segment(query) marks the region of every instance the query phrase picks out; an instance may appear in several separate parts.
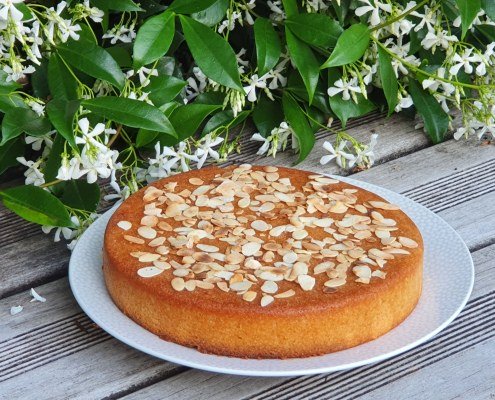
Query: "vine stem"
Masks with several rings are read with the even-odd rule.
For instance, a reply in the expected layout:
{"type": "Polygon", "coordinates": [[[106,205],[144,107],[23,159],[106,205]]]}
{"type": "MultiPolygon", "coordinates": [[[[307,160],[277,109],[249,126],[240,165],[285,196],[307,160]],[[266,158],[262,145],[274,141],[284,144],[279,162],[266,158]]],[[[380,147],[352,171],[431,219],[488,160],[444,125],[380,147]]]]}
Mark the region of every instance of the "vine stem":
{"type": "Polygon", "coordinates": [[[404,18],[420,8],[430,2],[430,0],[423,0],[423,1],[419,3],[415,6],[403,13],[387,21],[374,27],[371,31],[375,31],[392,24],[404,18]]]}
{"type": "Polygon", "coordinates": [[[384,50],[393,58],[399,61],[409,69],[414,72],[418,74],[422,74],[431,78],[447,83],[449,83],[455,86],[460,86],[465,87],[476,90],[480,90],[481,88],[486,87],[494,88],[495,85],[483,85],[483,86],[465,83],[457,81],[453,81],[445,78],[440,77],[436,75],[423,70],[406,61],[393,52],[384,45],[375,37],[371,37],[374,42],[384,50]]]}

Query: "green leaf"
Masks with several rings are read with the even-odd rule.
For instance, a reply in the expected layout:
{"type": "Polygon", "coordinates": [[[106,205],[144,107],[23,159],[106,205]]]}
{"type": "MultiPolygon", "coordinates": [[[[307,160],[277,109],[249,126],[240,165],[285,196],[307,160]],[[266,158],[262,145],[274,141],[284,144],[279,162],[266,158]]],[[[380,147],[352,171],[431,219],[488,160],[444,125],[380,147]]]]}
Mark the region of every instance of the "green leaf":
{"type": "Polygon", "coordinates": [[[139,148],[143,147],[151,143],[157,138],[159,134],[157,131],[153,131],[145,129],[139,129],[138,133],[136,137],[136,146],[139,148]]]}
{"type": "Polygon", "coordinates": [[[282,0],[283,8],[287,17],[290,17],[294,15],[299,13],[299,12],[296,0],[282,0]]]}
{"type": "Polygon", "coordinates": [[[479,24],[481,25],[476,25],[476,30],[477,30],[491,42],[495,42],[495,26],[486,24],[479,24]]]}
{"type": "Polygon", "coordinates": [[[78,98],[78,94],[77,91],[78,85],[75,79],[62,60],[55,52],[49,57],[48,68],[48,85],[53,98],[67,100],[74,100],[78,98]]]}
{"type": "Polygon", "coordinates": [[[61,99],[55,99],[46,104],[46,109],[48,117],[51,122],[60,135],[66,139],[73,149],[77,149],[74,136],[73,127],[73,122],[74,116],[78,109],[80,104],[79,100],[66,101],[61,99]]]}
{"type": "Polygon", "coordinates": [[[0,147],[0,175],[6,170],[10,167],[17,165],[16,157],[21,157],[24,153],[24,143],[21,138],[16,138],[15,140],[11,140],[0,147]]]}
{"type": "Polygon", "coordinates": [[[211,118],[206,124],[203,130],[201,135],[203,136],[209,133],[217,130],[221,133],[230,129],[232,129],[241,123],[250,115],[250,111],[246,110],[239,113],[235,118],[232,110],[224,110],[214,114],[211,118]]]}
{"type": "Polygon", "coordinates": [[[461,21],[462,32],[461,39],[465,39],[464,38],[473,21],[481,9],[481,0],[456,0],[457,5],[460,13],[461,21]]]}
{"type": "Polygon", "coordinates": [[[41,65],[37,66],[35,72],[31,76],[31,83],[33,91],[34,96],[40,99],[47,99],[50,95],[50,90],[48,84],[48,63],[46,59],[42,59],[41,65]]]}
{"type": "Polygon", "coordinates": [[[495,2],[492,0],[481,0],[481,6],[482,8],[485,12],[488,17],[493,21],[495,20],[495,2]]]}
{"type": "Polygon", "coordinates": [[[196,131],[204,119],[210,114],[222,107],[219,105],[196,104],[192,103],[181,106],[175,109],[170,116],[170,122],[179,129],[178,134],[178,139],[181,141],[193,135],[196,131]]]}
{"type": "Polygon", "coordinates": [[[313,13],[308,14],[298,14],[286,19],[285,23],[289,28],[298,38],[311,45],[325,48],[334,47],[343,30],[339,23],[326,15],[313,13]]]}
{"type": "Polygon", "coordinates": [[[188,17],[180,15],[180,18],[185,38],[193,57],[197,64],[204,74],[216,82],[227,87],[243,91],[243,88],[241,83],[235,54],[228,42],[210,28],[188,17]]]}
{"type": "Polygon", "coordinates": [[[14,81],[7,81],[7,79],[8,75],[2,70],[0,70],[0,93],[4,94],[5,93],[10,93],[13,91],[22,87],[21,85],[14,81]]]}
{"type": "Polygon", "coordinates": [[[45,181],[49,182],[55,180],[59,169],[61,165],[62,156],[65,151],[66,144],[66,140],[59,134],[57,134],[53,142],[52,147],[49,154],[43,170],[45,177],[45,181]]]}
{"type": "Polygon", "coordinates": [[[281,106],[280,102],[276,101],[272,101],[264,96],[260,98],[255,107],[252,114],[253,121],[260,134],[265,137],[269,135],[274,128],[279,126],[284,119],[284,113],[281,106]]]}
{"type": "Polygon", "coordinates": [[[182,90],[188,83],[172,76],[162,75],[150,79],[150,83],[147,87],[146,90],[150,92],[149,97],[152,102],[158,107],[173,100],[182,90]]]}
{"type": "Polygon", "coordinates": [[[217,0],[174,0],[168,9],[175,12],[179,14],[190,14],[198,12],[205,10],[214,4],[217,0]]]}
{"type": "Polygon", "coordinates": [[[420,83],[411,79],[409,81],[409,90],[415,107],[417,111],[422,117],[427,134],[431,141],[436,144],[442,142],[448,129],[449,121],[449,116],[442,108],[433,95],[423,89],[420,83]]]}
{"type": "Polygon", "coordinates": [[[398,81],[392,66],[391,59],[390,55],[382,48],[378,45],[379,69],[380,77],[382,85],[383,90],[386,98],[389,110],[388,115],[392,114],[398,102],[398,81]]]}
{"type": "Polygon", "coordinates": [[[321,68],[326,68],[345,65],[356,61],[362,57],[369,45],[370,37],[370,33],[368,27],[365,25],[360,23],[358,24],[352,25],[342,33],[338,40],[334,49],[330,56],[321,68]]]}
{"type": "Polygon", "coordinates": [[[312,103],[319,77],[319,64],[310,47],[293,35],[290,30],[286,28],[286,36],[287,44],[291,58],[300,74],[302,78],[308,94],[310,104],[312,103]]]}
{"type": "Polygon", "coordinates": [[[260,17],[255,20],[254,27],[258,72],[258,76],[262,76],[274,67],[280,58],[281,50],[281,44],[278,35],[272,25],[271,20],[260,17]]]}
{"type": "Polygon", "coordinates": [[[100,198],[100,189],[97,183],[90,184],[83,180],[72,180],[64,182],[63,193],[60,200],[67,206],[74,209],[87,211],[88,212],[94,212],[98,205],[100,198]]]}
{"type": "Polygon", "coordinates": [[[92,4],[101,9],[107,9],[124,12],[127,11],[142,11],[144,10],[131,0],[91,0],[92,4]]]}
{"type": "Polygon", "coordinates": [[[372,111],[376,108],[371,102],[360,95],[358,97],[358,101],[357,105],[353,100],[344,100],[339,96],[337,95],[329,98],[329,102],[333,112],[338,117],[342,124],[342,127],[345,128],[348,119],[362,116],[372,111]]]}
{"type": "Polygon", "coordinates": [[[175,132],[174,128],[168,119],[158,108],[141,101],[132,99],[109,96],[83,100],[82,105],[94,113],[108,119],[127,126],[137,128],[142,128],[166,133],[175,137],[178,135],[175,132]]]}
{"type": "Polygon", "coordinates": [[[134,63],[136,69],[142,66],[155,61],[164,55],[168,51],[173,39],[175,31],[175,15],[168,11],[147,19],[138,31],[134,44],[133,51],[134,63]]]}
{"type": "Polygon", "coordinates": [[[66,43],[58,46],[58,51],[62,58],[73,67],[93,77],[106,81],[120,89],[124,87],[125,77],[118,64],[106,50],[90,41],[82,40],[77,41],[71,40],[66,43]]]}
{"type": "Polygon", "coordinates": [[[315,143],[315,136],[304,113],[292,96],[286,92],[284,92],[282,98],[283,109],[287,120],[293,130],[299,145],[299,156],[297,162],[298,163],[304,160],[311,151],[315,143]]]}
{"type": "Polygon", "coordinates": [[[69,214],[62,202],[50,193],[37,186],[29,185],[24,186],[20,186],[0,191],[0,198],[5,206],[24,219],[42,225],[67,227],[72,225],[69,214]]]}
{"type": "Polygon", "coordinates": [[[9,94],[0,94],[0,111],[4,113],[6,113],[14,109],[19,108],[28,108],[27,106],[19,95],[15,93],[11,93],[9,94]]]}
{"type": "Polygon", "coordinates": [[[2,123],[2,140],[1,145],[25,132],[26,133],[33,136],[41,136],[49,132],[51,128],[50,122],[42,116],[40,116],[30,109],[22,108],[14,108],[6,113],[2,123]]]}
{"type": "Polygon", "coordinates": [[[229,6],[229,0],[216,0],[212,5],[205,9],[201,11],[193,13],[191,17],[197,21],[211,27],[222,21],[223,17],[224,17],[229,6]]]}
{"type": "Polygon", "coordinates": [[[224,105],[223,104],[225,98],[225,94],[218,91],[212,91],[210,92],[205,92],[201,93],[195,98],[194,103],[197,104],[224,105]]]}
{"type": "Polygon", "coordinates": [[[130,53],[130,47],[126,44],[120,44],[110,47],[106,48],[107,52],[111,55],[121,68],[132,68],[132,59],[130,53]]]}
{"type": "Polygon", "coordinates": [[[340,0],[339,2],[335,1],[332,1],[332,5],[338,18],[341,25],[343,26],[352,0],[340,0]]]}
{"type": "MultiPolygon", "coordinates": [[[[299,74],[294,72],[291,72],[288,77],[287,85],[285,89],[289,91],[303,102],[309,102],[309,97],[303,82],[299,74]]],[[[326,114],[331,114],[331,110],[328,103],[328,98],[327,91],[323,85],[322,81],[319,81],[314,95],[312,105],[320,110],[326,114]]]]}

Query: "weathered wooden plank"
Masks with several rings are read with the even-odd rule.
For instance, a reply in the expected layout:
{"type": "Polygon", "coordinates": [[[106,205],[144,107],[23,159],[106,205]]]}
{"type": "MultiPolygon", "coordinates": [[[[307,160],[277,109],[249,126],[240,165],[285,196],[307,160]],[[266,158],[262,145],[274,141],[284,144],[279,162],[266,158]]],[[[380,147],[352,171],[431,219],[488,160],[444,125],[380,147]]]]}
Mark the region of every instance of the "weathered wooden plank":
{"type": "MultiPolygon", "coordinates": [[[[151,386],[145,390],[160,396],[172,388],[183,395],[189,393],[191,397],[204,398],[242,398],[277,384],[289,388],[289,383],[296,381],[281,378],[271,379],[236,377],[191,370],[170,381],[164,378],[182,371],[180,367],[152,358],[121,344],[93,326],[90,320],[81,313],[72,296],[65,278],[42,286],[36,289],[49,300],[45,303],[28,303],[29,295],[25,292],[0,301],[0,313],[5,323],[0,330],[0,388],[15,399],[16,389],[23,386],[27,398],[39,391],[39,386],[30,382],[43,382],[37,378],[40,371],[44,378],[56,373],[62,383],[52,389],[54,398],[65,398],[69,395],[85,399],[98,398],[117,393],[130,393],[157,381],[156,387],[151,386]],[[23,312],[13,317],[6,317],[9,306],[20,303],[26,307],[23,312]],[[15,365],[9,365],[9,355],[15,355],[15,365]],[[82,384],[90,380],[95,383],[90,387],[82,384]],[[63,365],[72,365],[64,372],[63,365]],[[110,379],[115,380],[115,384],[109,383],[110,379]]],[[[473,253],[477,272],[473,296],[479,300],[471,302],[464,318],[457,319],[452,325],[449,336],[437,337],[435,352],[440,357],[446,356],[444,348],[446,341],[455,341],[464,335],[475,336],[479,317],[488,318],[487,309],[493,303],[481,301],[493,290],[495,283],[495,265],[492,260],[495,256],[495,244],[473,253]]],[[[398,360],[374,365],[377,375],[389,368],[396,368],[398,360]]],[[[402,369],[406,371],[413,367],[408,364],[419,356],[414,353],[406,353],[402,369]]],[[[433,354],[433,348],[429,347],[418,352],[421,357],[433,354]]],[[[365,370],[355,379],[353,375],[346,377],[350,383],[359,381],[359,377],[367,375],[365,370]]],[[[329,380],[328,376],[321,375],[318,379],[329,380]]],[[[298,380],[307,384],[306,377],[298,380]]],[[[351,374],[354,370],[343,373],[351,374]]]]}

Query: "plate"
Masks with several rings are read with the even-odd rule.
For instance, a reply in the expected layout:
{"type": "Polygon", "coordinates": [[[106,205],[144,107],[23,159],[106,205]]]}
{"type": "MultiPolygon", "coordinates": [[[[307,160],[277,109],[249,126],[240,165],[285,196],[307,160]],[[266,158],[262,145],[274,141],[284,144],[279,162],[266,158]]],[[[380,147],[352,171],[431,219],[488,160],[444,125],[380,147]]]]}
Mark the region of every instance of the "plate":
{"type": "Polygon", "coordinates": [[[104,214],[89,227],[79,240],[72,254],[69,266],[69,281],[76,300],[88,316],[106,332],[130,346],[156,357],[178,364],[209,371],[249,376],[295,376],[330,372],[352,368],[384,360],[409,350],[428,340],[447,326],[460,312],[469,298],[474,283],[474,269],[470,252],[461,238],[444,220],[426,208],[401,195],[377,186],[347,178],[334,177],[377,194],[398,205],[411,217],[421,231],[424,241],[424,267],[423,290],[417,307],[405,321],[388,333],[373,341],[345,350],[321,356],[293,359],[244,359],[206,354],[162,339],[138,325],[125,315],[115,306],[106,289],[102,272],[102,247],[105,228],[114,208],[104,214]]]}

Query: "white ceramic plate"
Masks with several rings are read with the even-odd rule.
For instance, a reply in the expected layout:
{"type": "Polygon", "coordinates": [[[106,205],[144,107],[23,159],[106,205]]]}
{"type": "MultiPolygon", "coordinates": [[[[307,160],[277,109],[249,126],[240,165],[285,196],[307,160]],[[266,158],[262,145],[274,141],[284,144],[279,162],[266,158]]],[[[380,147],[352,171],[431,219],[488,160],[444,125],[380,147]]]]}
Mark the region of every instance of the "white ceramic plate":
{"type": "Polygon", "coordinates": [[[280,360],[266,359],[256,360],[210,355],[163,340],[143,328],[124,315],[114,304],[106,289],[102,273],[102,259],[101,252],[105,227],[114,209],[108,211],[91,226],[80,239],[72,254],[69,267],[69,280],[74,295],[80,306],[93,321],[110,334],[130,346],[161,359],[191,367],[216,372],[255,376],[292,376],[323,373],[352,368],[386,359],[411,349],[428,340],[447,326],[459,313],[465,305],[471,293],[474,279],[474,268],[469,251],[459,235],[442,219],[424,207],[401,195],[370,184],[340,177],[335,177],[373,192],[400,206],[414,221],[422,233],[425,245],[424,282],[422,295],[416,308],[402,324],[378,339],[350,349],[322,356],[297,359],[280,360]]]}

